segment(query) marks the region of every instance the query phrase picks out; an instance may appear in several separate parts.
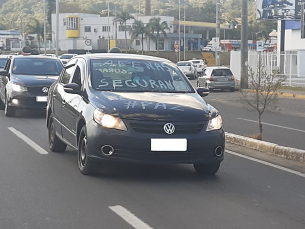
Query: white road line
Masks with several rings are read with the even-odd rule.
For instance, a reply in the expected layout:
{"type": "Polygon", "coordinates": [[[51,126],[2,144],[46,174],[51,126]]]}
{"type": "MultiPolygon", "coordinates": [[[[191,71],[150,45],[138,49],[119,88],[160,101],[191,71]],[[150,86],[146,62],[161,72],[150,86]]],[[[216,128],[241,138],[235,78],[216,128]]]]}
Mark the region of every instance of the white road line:
{"type": "Polygon", "coordinates": [[[34,149],[39,153],[42,154],[48,154],[48,152],[46,151],[41,147],[34,142],[26,136],[19,131],[18,132],[15,128],[11,127],[8,127],[8,129],[12,132],[18,137],[20,138],[34,149]]]}
{"type": "MultiPolygon", "coordinates": [[[[278,127],[291,130],[297,131],[305,133],[305,130],[303,130],[287,127],[278,125],[266,123],[262,122],[262,124],[271,126],[278,127]]],[[[251,122],[258,123],[258,121],[246,119],[241,118],[237,118],[237,119],[251,122]]]]}
{"type": "Polygon", "coordinates": [[[152,227],[151,227],[142,221],[129,211],[125,208],[119,205],[115,206],[109,206],[109,210],[110,209],[122,218],[133,227],[137,229],[152,229],[152,227]]]}
{"type": "Polygon", "coordinates": [[[270,166],[271,167],[279,169],[302,177],[305,177],[305,174],[300,172],[296,171],[280,166],[267,162],[254,158],[244,155],[228,150],[225,150],[225,152],[230,154],[244,158],[250,160],[266,165],[270,166]]]}

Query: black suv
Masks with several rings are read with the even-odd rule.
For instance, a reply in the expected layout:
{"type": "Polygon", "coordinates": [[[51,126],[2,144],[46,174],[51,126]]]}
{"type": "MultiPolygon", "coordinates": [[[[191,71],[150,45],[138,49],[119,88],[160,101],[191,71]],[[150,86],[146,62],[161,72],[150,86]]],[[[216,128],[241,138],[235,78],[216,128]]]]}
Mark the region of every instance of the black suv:
{"type": "Polygon", "coordinates": [[[63,65],[59,59],[51,57],[38,55],[18,55],[10,57],[7,61],[3,71],[0,71],[1,80],[0,81],[0,109],[4,109],[6,116],[14,116],[16,109],[45,109],[47,104],[47,96],[50,85],[58,78],[63,69],[63,65]]]}
{"type": "Polygon", "coordinates": [[[63,152],[68,144],[78,151],[78,165],[82,174],[90,174],[95,172],[96,165],[101,165],[101,163],[96,163],[97,159],[105,161],[109,160],[132,161],[151,163],[175,163],[194,164],[195,169],[198,173],[207,174],[214,174],[218,171],[220,164],[224,157],[225,135],[222,126],[222,120],[217,110],[203,100],[201,96],[207,95],[209,90],[205,88],[199,88],[195,90],[188,80],[175,64],[165,59],[140,55],[105,53],[107,54],[92,54],[76,56],[69,61],[59,79],[50,87],[47,110],[47,123],[50,149],[55,152],[63,152]]]}

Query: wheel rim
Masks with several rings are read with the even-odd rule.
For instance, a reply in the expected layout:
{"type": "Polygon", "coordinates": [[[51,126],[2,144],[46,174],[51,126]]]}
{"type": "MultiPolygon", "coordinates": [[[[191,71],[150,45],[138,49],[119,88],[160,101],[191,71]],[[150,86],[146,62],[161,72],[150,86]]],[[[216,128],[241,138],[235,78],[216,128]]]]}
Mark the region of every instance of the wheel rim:
{"type": "Polygon", "coordinates": [[[87,156],[87,141],[86,136],[84,136],[81,142],[80,146],[79,159],[79,163],[82,169],[84,167],[86,162],[87,156]]]}

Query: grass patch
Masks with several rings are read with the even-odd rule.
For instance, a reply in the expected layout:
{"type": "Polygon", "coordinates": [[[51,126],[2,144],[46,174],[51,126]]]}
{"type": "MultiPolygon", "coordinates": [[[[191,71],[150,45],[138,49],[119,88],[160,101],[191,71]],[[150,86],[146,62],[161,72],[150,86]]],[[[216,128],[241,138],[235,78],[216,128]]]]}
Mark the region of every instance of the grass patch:
{"type": "Polygon", "coordinates": [[[296,87],[286,86],[282,86],[278,89],[286,89],[296,91],[305,91],[305,87],[296,87]]]}

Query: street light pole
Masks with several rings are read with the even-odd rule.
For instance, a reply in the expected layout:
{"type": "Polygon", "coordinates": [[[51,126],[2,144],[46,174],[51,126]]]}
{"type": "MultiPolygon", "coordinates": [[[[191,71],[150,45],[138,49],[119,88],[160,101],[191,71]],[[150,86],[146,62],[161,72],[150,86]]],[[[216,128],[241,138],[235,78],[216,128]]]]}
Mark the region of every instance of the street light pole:
{"type": "Polygon", "coordinates": [[[110,38],[109,31],[110,33],[109,29],[110,31],[109,18],[109,0],[108,1],[108,29],[107,27],[108,35],[108,52],[110,49],[110,38]]]}
{"type": "Polygon", "coordinates": [[[184,53],[184,60],[186,60],[185,55],[185,50],[186,44],[185,46],[186,42],[185,43],[186,39],[185,34],[186,36],[185,27],[186,20],[185,9],[185,4],[184,6],[184,40],[183,44],[184,50],[183,49],[184,53]]]}
{"type": "Polygon", "coordinates": [[[58,43],[59,37],[59,0],[56,0],[56,31],[55,35],[56,39],[55,37],[56,41],[55,40],[56,47],[56,55],[58,58],[58,47],[59,41],[58,43]]]}
{"type": "Polygon", "coordinates": [[[179,39],[178,44],[179,44],[178,53],[178,61],[180,61],[180,46],[181,48],[180,41],[181,43],[180,39],[181,41],[180,34],[180,0],[179,1],[179,20],[178,18],[179,22],[178,35],[179,39]]]}
{"type": "MultiPolygon", "coordinates": [[[[220,44],[220,14],[219,13],[220,9],[220,1],[218,0],[216,2],[216,37],[218,37],[218,40],[220,44]]],[[[219,52],[217,49],[215,52],[216,62],[216,66],[220,66],[220,61],[219,52]]],[[[218,46],[217,47],[218,49],[218,46]]]]}
{"type": "Polygon", "coordinates": [[[241,76],[240,87],[243,89],[247,89],[248,87],[248,0],[242,0],[242,4],[241,25],[241,73],[240,78],[241,76]]]}
{"type": "Polygon", "coordinates": [[[44,54],[46,54],[46,16],[45,7],[46,9],[45,4],[45,0],[43,0],[43,9],[44,23],[44,54]]]}

